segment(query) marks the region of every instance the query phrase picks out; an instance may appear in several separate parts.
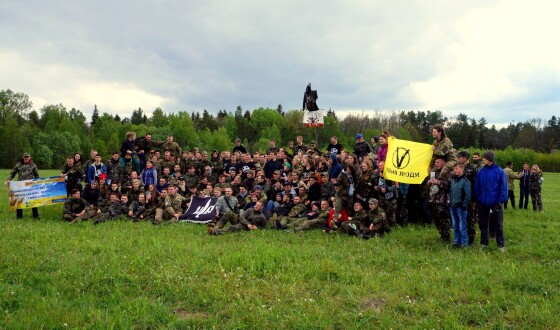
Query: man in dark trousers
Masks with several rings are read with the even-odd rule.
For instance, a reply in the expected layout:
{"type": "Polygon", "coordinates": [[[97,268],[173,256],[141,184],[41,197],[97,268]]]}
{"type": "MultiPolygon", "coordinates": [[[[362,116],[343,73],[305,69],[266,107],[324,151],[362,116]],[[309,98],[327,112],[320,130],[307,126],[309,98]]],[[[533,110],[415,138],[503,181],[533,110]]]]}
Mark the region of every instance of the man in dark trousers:
{"type": "Polygon", "coordinates": [[[492,221],[495,224],[497,245],[501,252],[505,251],[505,244],[503,224],[503,213],[502,204],[508,201],[508,192],[507,179],[504,170],[495,163],[495,156],[493,151],[488,151],[483,154],[482,161],[484,166],[477,174],[475,185],[475,197],[478,205],[479,215],[479,225],[481,233],[481,248],[487,248],[489,241],[489,226],[492,221]]]}
{"type": "Polygon", "coordinates": [[[528,206],[529,196],[530,195],[529,188],[530,184],[529,186],[530,169],[529,164],[525,162],[523,165],[523,169],[519,172],[520,178],[519,177],[520,183],[520,192],[519,209],[523,208],[526,210],[528,206]]]}

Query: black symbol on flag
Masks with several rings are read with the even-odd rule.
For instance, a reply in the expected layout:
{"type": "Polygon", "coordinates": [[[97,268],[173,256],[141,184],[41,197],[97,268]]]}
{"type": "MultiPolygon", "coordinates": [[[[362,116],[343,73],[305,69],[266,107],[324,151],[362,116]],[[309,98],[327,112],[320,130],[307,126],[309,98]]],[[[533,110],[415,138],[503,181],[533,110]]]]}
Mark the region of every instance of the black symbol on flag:
{"type": "Polygon", "coordinates": [[[398,169],[402,169],[407,167],[409,165],[410,161],[410,149],[406,149],[401,147],[397,147],[396,151],[393,153],[392,160],[393,166],[398,169]]]}

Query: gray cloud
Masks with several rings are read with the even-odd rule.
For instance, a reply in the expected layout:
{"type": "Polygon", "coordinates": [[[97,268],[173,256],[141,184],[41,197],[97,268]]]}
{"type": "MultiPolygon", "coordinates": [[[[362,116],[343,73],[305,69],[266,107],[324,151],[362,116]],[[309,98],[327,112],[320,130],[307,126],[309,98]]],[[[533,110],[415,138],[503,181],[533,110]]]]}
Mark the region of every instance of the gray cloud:
{"type": "MultiPolygon", "coordinates": [[[[168,111],[209,109],[212,113],[224,108],[232,112],[238,104],[247,109],[282,104],[285,109],[299,109],[305,85],[310,81],[319,91],[318,104],[323,108],[373,110],[441,110],[449,116],[462,112],[497,123],[528,119],[527,114],[539,107],[544,118],[550,118],[558,99],[553,93],[543,94],[537,90],[552,90],[558,83],[559,66],[548,60],[532,74],[521,75],[512,67],[502,66],[490,80],[480,75],[479,80],[497,81],[491,97],[476,89],[476,75],[468,76],[468,85],[463,82],[465,74],[483,65],[464,54],[495,51],[492,46],[474,41],[475,22],[481,22],[491,32],[494,12],[512,7],[514,18],[523,2],[476,1],[462,2],[433,1],[428,4],[422,1],[387,2],[383,1],[315,1],[303,2],[290,0],[277,3],[254,1],[162,1],[150,3],[98,1],[82,3],[43,1],[0,3],[0,69],[8,74],[0,77],[1,86],[29,94],[38,108],[47,103],[62,103],[68,107],[76,107],[89,114],[95,103],[103,111],[128,114],[135,108],[141,107],[149,112],[158,105],[168,111]],[[543,72],[552,72],[542,88],[532,88],[543,72]],[[523,97],[511,97],[522,90],[523,97]]],[[[549,43],[535,45],[538,50],[549,43]]],[[[503,24],[507,26],[511,21],[505,18],[503,24]]]]}

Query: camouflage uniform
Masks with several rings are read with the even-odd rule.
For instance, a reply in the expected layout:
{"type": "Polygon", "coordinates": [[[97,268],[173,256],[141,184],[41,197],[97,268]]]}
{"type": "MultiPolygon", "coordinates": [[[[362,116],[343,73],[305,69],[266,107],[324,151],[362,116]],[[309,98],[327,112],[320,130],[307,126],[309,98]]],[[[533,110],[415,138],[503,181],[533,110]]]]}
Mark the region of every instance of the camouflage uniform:
{"type": "Polygon", "coordinates": [[[368,212],[369,218],[374,227],[372,232],[369,229],[363,233],[365,237],[366,235],[370,237],[376,235],[382,235],[390,230],[390,228],[385,212],[378,207],[373,210],[368,212]]]}
{"type": "MultiPolygon", "coordinates": [[[[191,158],[182,158],[180,162],[181,169],[184,174],[188,173],[188,168],[192,166],[196,169],[198,169],[198,167],[199,163],[197,159],[193,157],[189,157],[191,158]]],[[[196,170],[195,173],[197,173],[196,170]]]]}
{"type": "Polygon", "coordinates": [[[360,202],[364,203],[372,196],[372,192],[374,189],[374,181],[373,183],[374,172],[373,170],[369,170],[360,174],[357,180],[356,190],[356,194],[360,196],[360,202]]]}
{"type": "Polygon", "coordinates": [[[128,199],[130,201],[134,201],[138,200],[138,197],[140,194],[145,192],[143,188],[141,187],[137,188],[139,189],[133,189],[135,188],[130,189],[127,193],[128,199]]]}
{"type": "Polygon", "coordinates": [[[307,210],[305,204],[301,203],[294,205],[288,214],[288,215],[278,220],[276,214],[275,214],[270,218],[271,224],[272,226],[276,226],[278,228],[282,228],[290,223],[294,222],[298,219],[304,216],[307,210]]]}
{"type": "Polygon", "coordinates": [[[106,181],[109,185],[114,182],[119,183],[119,184],[123,182],[123,178],[124,170],[121,166],[120,160],[116,160],[112,159],[108,162],[107,167],[107,179],[106,181]]]}
{"type": "Polygon", "coordinates": [[[534,173],[536,172],[531,172],[529,179],[529,188],[533,207],[533,211],[537,211],[542,212],[543,208],[541,194],[541,190],[542,172],[534,173]]]}
{"type": "Polygon", "coordinates": [[[257,226],[260,229],[265,228],[267,221],[262,211],[258,211],[253,208],[246,211],[243,215],[239,216],[232,212],[229,212],[222,216],[218,222],[214,227],[209,227],[208,234],[216,235],[220,235],[226,233],[236,232],[238,231],[249,230],[248,226],[251,225],[257,226]],[[228,222],[232,223],[230,227],[224,228],[223,227],[228,222]]]}
{"type": "Polygon", "coordinates": [[[175,157],[180,157],[182,153],[182,150],[180,146],[175,142],[166,142],[162,144],[161,145],[161,149],[163,149],[165,153],[165,151],[170,151],[172,155],[175,155],[175,157]]]}
{"type": "Polygon", "coordinates": [[[342,171],[339,175],[337,179],[336,188],[337,186],[334,202],[334,215],[333,219],[338,219],[340,215],[341,210],[345,209],[349,213],[352,209],[353,199],[350,195],[351,177],[348,173],[342,171]]]}
{"type": "Polygon", "coordinates": [[[440,141],[434,139],[434,144],[433,157],[430,164],[430,167],[433,167],[435,162],[436,156],[440,156],[444,157],[446,162],[441,170],[440,175],[444,175],[451,172],[454,166],[457,162],[457,158],[454,150],[453,145],[450,139],[446,137],[440,141]]]}
{"type": "Polygon", "coordinates": [[[110,202],[105,206],[101,209],[101,213],[98,214],[93,217],[94,221],[94,224],[98,224],[118,217],[125,214],[126,210],[123,206],[119,200],[114,202],[110,202]]]}
{"type": "Polygon", "coordinates": [[[331,209],[330,208],[328,209],[320,212],[319,216],[315,219],[311,220],[307,220],[307,219],[301,222],[295,222],[291,224],[293,226],[293,230],[296,231],[301,231],[308,230],[314,228],[328,227],[329,216],[330,214],[331,209]]]}
{"type": "Polygon", "coordinates": [[[131,218],[133,222],[137,222],[138,221],[140,216],[144,214],[146,210],[146,204],[137,200],[135,200],[129,205],[128,210],[133,212],[131,218]]]}
{"type": "Polygon", "coordinates": [[[76,218],[79,218],[81,220],[86,220],[92,217],[96,214],[96,208],[90,206],[88,202],[82,198],[69,197],[64,204],[63,219],[70,222],[75,222],[76,218]],[[78,217],[77,214],[85,210],[87,212],[82,216],[78,217]]]}
{"type": "Polygon", "coordinates": [[[153,224],[157,225],[161,224],[165,220],[171,220],[175,213],[173,206],[172,201],[170,196],[165,196],[167,197],[159,196],[156,204],[155,215],[152,221],[153,224]]]}
{"type": "Polygon", "coordinates": [[[396,218],[397,206],[398,192],[398,188],[392,180],[387,180],[380,176],[378,181],[379,203],[378,207],[384,210],[388,221],[391,228],[397,224],[396,218]],[[385,193],[382,192],[382,188],[385,188],[385,193]]]}
{"type": "Polygon", "coordinates": [[[352,235],[360,236],[363,231],[369,230],[369,226],[370,222],[368,213],[362,209],[356,213],[352,216],[352,220],[342,222],[341,227],[342,231],[352,235]]]}
{"type": "Polygon", "coordinates": [[[66,163],[62,168],[61,173],[66,175],[66,185],[67,195],[70,196],[71,190],[75,188],[81,191],[83,190],[81,182],[84,176],[84,173],[81,167],[75,164],[73,166],[69,166],[66,163]]]}
{"type": "MultiPolygon", "coordinates": [[[[161,161],[161,172],[157,174],[159,175],[157,176],[163,176],[163,170],[166,166],[167,167],[171,170],[169,171],[173,171],[174,165],[176,165],[176,162],[170,159],[166,160],[165,159],[161,161]]],[[[184,173],[186,173],[185,171],[184,173]]]]}
{"type": "Polygon", "coordinates": [[[186,187],[189,188],[193,186],[197,186],[199,182],[199,179],[197,175],[196,174],[192,174],[186,173],[188,174],[184,174],[183,176],[185,180],[186,187]]]}
{"type": "MultiPolygon", "coordinates": [[[[39,172],[38,174],[37,166],[32,162],[26,164],[23,159],[15,165],[8,178],[8,180],[13,180],[17,173],[18,176],[18,181],[31,180],[39,177],[39,172]]],[[[37,207],[32,207],[32,214],[34,218],[39,218],[38,211],[37,207]]],[[[16,217],[19,219],[23,217],[23,210],[18,208],[16,211],[16,217]]]]}
{"type": "Polygon", "coordinates": [[[439,184],[430,186],[430,190],[429,201],[431,205],[433,219],[443,241],[450,242],[450,236],[451,222],[448,204],[448,194],[450,186],[448,175],[441,175],[440,171],[436,171],[436,178],[439,178],[440,182],[439,184]]]}

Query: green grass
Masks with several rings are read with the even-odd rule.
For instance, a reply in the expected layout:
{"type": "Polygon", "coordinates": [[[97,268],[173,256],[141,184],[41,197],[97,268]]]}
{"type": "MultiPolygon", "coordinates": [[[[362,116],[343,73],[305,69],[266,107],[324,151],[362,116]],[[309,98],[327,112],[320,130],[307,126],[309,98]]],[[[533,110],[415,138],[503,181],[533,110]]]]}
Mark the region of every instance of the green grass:
{"type": "MultiPolygon", "coordinates": [[[[187,224],[154,226],[149,223],[112,222],[94,226],[91,222],[69,225],[61,220],[62,206],[40,207],[41,221],[33,221],[29,210],[24,210],[24,220],[16,222],[14,212],[7,210],[7,188],[2,185],[0,207],[0,328],[299,328],[475,328],[556,328],[560,322],[560,212],[557,207],[560,194],[560,174],[547,173],[543,189],[545,213],[507,209],[505,213],[506,254],[499,252],[494,244],[485,252],[477,247],[455,250],[438,242],[437,230],[433,227],[411,226],[396,230],[384,238],[365,241],[341,235],[326,235],[319,231],[291,234],[275,231],[246,232],[215,237],[206,235],[206,226],[187,224]]],[[[52,175],[57,171],[40,171],[43,176],[52,175]]],[[[0,177],[7,177],[8,171],[1,170],[0,177]]]]}

